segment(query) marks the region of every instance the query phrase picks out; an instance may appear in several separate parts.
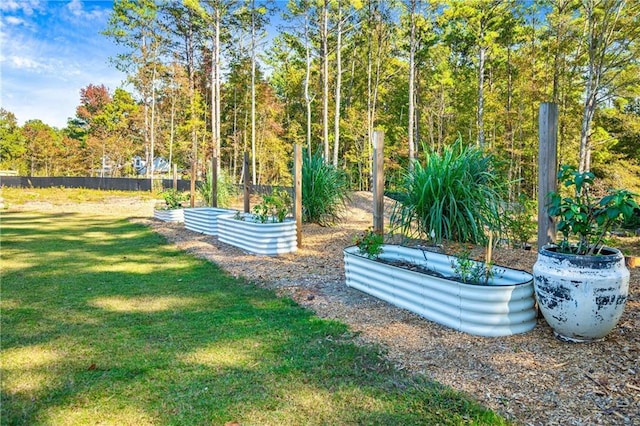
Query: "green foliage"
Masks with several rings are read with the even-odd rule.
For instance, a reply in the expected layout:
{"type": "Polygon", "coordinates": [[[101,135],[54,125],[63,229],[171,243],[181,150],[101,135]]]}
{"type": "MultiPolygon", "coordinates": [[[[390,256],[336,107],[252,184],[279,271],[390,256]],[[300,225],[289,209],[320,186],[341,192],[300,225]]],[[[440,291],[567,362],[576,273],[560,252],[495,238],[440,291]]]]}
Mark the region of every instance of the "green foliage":
{"type": "Polygon", "coordinates": [[[288,191],[284,189],[274,189],[271,194],[263,196],[261,204],[254,205],[253,212],[259,222],[264,223],[269,221],[283,223],[292,208],[292,202],[291,197],[288,191]]]}
{"type": "Polygon", "coordinates": [[[348,198],[348,182],[344,172],[325,162],[321,154],[317,153],[311,156],[305,155],[303,160],[302,171],[302,189],[303,221],[315,223],[325,226],[330,225],[338,221],[348,198]]]}
{"type": "Polygon", "coordinates": [[[563,239],[558,245],[561,252],[582,255],[590,255],[599,254],[603,246],[603,240],[609,230],[615,225],[620,225],[626,220],[633,216],[635,209],[639,208],[634,199],[634,194],[625,189],[610,190],[607,195],[599,199],[592,197],[590,193],[590,186],[594,183],[595,175],[590,172],[579,172],[573,166],[563,165],[560,169],[557,176],[560,183],[566,188],[573,192],[566,197],[557,192],[550,192],[547,206],[549,215],[558,219],[557,226],[558,231],[562,233],[563,239]],[[570,241],[577,236],[577,242],[570,241]]]}
{"type": "Polygon", "coordinates": [[[493,165],[494,159],[475,147],[465,146],[459,138],[453,145],[444,147],[442,153],[426,150],[424,163],[416,163],[413,169],[406,173],[401,194],[392,214],[391,223],[394,231],[398,230],[404,234],[424,238],[430,237],[438,243],[447,240],[480,244],[486,242],[485,227],[495,234],[500,234],[503,224],[500,207],[503,203],[502,194],[504,187],[493,165]]]}
{"type": "Polygon", "coordinates": [[[521,246],[529,241],[535,236],[537,229],[537,224],[533,219],[536,215],[536,211],[537,205],[536,201],[531,199],[524,194],[520,194],[517,201],[506,213],[506,221],[507,233],[512,244],[521,246]]]}
{"type": "Polygon", "coordinates": [[[470,258],[470,252],[467,250],[463,250],[460,254],[456,255],[456,259],[452,263],[452,267],[456,276],[462,283],[471,284],[487,284],[495,274],[492,263],[485,263],[476,261],[470,258]]]}
{"type": "Polygon", "coordinates": [[[182,208],[182,202],[188,200],[189,194],[171,188],[164,190],[161,194],[166,204],[166,208],[170,210],[171,209],[175,209],[182,208]]]}
{"type": "MultiPolygon", "coordinates": [[[[227,173],[220,169],[217,178],[217,205],[220,207],[228,207],[230,204],[232,199],[236,194],[237,189],[236,188],[231,181],[227,173]]],[[[211,169],[205,176],[204,181],[199,184],[197,188],[199,195],[207,206],[211,206],[212,190],[212,176],[211,169]]]]}
{"type": "Polygon", "coordinates": [[[383,234],[376,232],[371,228],[368,228],[365,232],[358,236],[354,237],[354,244],[358,247],[360,254],[361,254],[371,259],[378,257],[383,251],[382,246],[384,243],[384,238],[383,234]]]}

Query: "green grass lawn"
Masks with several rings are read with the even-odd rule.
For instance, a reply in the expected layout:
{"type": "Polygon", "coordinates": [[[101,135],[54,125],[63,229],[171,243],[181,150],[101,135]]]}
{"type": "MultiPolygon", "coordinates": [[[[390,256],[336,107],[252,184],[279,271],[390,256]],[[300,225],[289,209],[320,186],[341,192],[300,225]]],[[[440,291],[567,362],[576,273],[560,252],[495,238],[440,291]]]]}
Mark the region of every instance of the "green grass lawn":
{"type": "Polygon", "coordinates": [[[86,215],[61,215],[30,212],[3,213],[1,221],[1,389],[1,425],[129,424],[220,425],[233,421],[241,425],[450,424],[505,424],[504,420],[451,389],[395,370],[375,348],[356,346],[345,324],[316,318],[310,311],[241,279],[230,277],[215,265],[180,252],[144,226],[86,215]]]}

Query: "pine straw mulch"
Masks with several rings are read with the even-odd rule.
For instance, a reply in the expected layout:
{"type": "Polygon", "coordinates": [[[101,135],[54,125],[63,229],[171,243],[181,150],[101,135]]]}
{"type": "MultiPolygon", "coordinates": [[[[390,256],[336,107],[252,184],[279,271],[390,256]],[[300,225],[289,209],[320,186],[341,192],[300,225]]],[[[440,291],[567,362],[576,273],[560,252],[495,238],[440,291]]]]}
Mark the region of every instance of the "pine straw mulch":
{"type": "MultiPolygon", "coordinates": [[[[262,257],[247,254],[216,239],[186,230],[182,224],[169,224],[150,219],[152,203],[138,206],[127,205],[124,212],[115,212],[117,204],[95,205],[99,214],[142,214],[145,218],[135,220],[146,224],[183,250],[214,262],[234,276],[242,276],[291,298],[314,311],[321,317],[338,320],[348,324],[363,344],[374,343],[385,348],[389,358],[401,369],[420,374],[464,392],[518,424],[535,425],[600,425],[605,424],[640,425],[640,268],[631,269],[630,293],[624,314],[615,330],[604,341],[588,344],[568,344],[557,340],[542,317],[532,332],[507,337],[485,338],[457,332],[345,286],[342,249],[352,244],[353,237],[371,225],[371,193],[358,193],[353,196],[343,223],[329,228],[305,223],[303,229],[303,247],[295,253],[276,257],[262,257]]],[[[494,261],[499,264],[531,272],[536,252],[504,248],[494,251],[494,261]]],[[[91,206],[83,203],[82,212],[91,211],[91,206]]]]}

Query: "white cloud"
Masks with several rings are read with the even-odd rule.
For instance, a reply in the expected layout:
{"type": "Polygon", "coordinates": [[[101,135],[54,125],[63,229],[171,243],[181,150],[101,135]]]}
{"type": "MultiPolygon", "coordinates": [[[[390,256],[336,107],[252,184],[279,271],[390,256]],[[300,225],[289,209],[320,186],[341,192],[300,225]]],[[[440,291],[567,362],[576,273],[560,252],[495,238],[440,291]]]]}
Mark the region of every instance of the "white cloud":
{"type": "Polygon", "coordinates": [[[28,57],[18,56],[12,56],[7,58],[8,60],[7,62],[13,67],[19,69],[42,70],[47,70],[51,68],[47,65],[38,61],[28,57]]]}
{"type": "Polygon", "coordinates": [[[32,16],[35,11],[42,9],[42,2],[39,0],[3,0],[0,4],[0,11],[7,12],[21,12],[28,16],[32,16]]]}
{"type": "Polygon", "coordinates": [[[86,21],[99,20],[104,18],[109,15],[105,13],[104,9],[100,9],[98,8],[91,10],[86,9],[84,4],[82,0],[73,0],[67,5],[67,9],[76,17],[86,21]]]}
{"type": "Polygon", "coordinates": [[[25,22],[23,19],[12,16],[9,16],[5,18],[5,22],[10,25],[18,25],[25,24],[25,22]]]}

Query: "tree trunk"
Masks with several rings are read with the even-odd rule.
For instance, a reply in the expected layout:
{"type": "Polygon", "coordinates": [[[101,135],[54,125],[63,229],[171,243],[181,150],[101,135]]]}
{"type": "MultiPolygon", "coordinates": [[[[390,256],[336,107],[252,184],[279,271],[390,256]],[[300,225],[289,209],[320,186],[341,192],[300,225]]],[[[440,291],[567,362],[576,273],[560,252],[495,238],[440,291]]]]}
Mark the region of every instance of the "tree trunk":
{"type": "Polygon", "coordinates": [[[338,163],[340,128],[341,92],[342,62],[341,63],[342,36],[342,5],[340,0],[338,0],[337,5],[338,11],[336,37],[337,37],[336,44],[336,72],[335,95],[334,135],[333,164],[337,169],[338,163]]]}
{"type": "Polygon", "coordinates": [[[324,147],[324,161],[328,163],[330,158],[329,143],[329,134],[328,130],[329,122],[328,112],[329,100],[329,93],[328,56],[328,1],[324,0],[322,8],[322,30],[321,34],[322,52],[322,70],[323,92],[322,123],[322,131],[324,147]]]}
{"type": "Polygon", "coordinates": [[[410,0],[409,12],[410,16],[410,41],[409,64],[409,78],[408,121],[408,150],[409,170],[412,171],[414,167],[415,157],[414,129],[415,107],[414,97],[415,75],[415,70],[416,30],[415,18],[416,8],[416,0],[410,0]]]}

